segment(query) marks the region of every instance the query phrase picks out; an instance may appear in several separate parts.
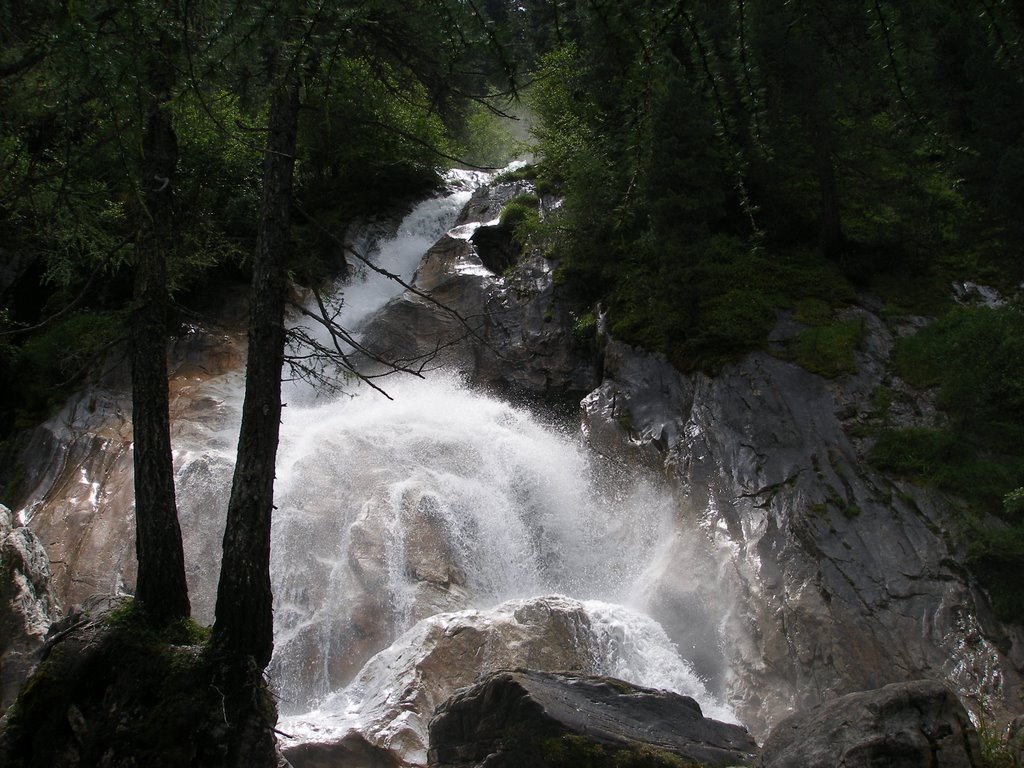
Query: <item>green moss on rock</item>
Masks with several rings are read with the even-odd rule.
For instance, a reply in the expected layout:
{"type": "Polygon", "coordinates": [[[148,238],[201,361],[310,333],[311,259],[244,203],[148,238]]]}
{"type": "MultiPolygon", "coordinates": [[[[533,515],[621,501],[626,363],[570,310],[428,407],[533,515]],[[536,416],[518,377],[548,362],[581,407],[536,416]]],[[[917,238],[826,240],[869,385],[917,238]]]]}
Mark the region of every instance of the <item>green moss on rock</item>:
{"type": "MultiPolygon", "coordinates": [[[[225,718],[225,698],[215,663],[194,640],[201,631],[188,621],[159,632],[146,627],[137,609],[126,603],[100,619],[86,621],[55,646],[24,687],[8,717],[0,739],[0,764],[12,768],[102,765],[112,767],[183,768],[187,766],[227,764],[229,731],[225,718]]],[[[276,718],[273,703],[267,696],[269,710],[260,714],[269,730],[276,718]]]]}
{"type": "Polygon", "coordinates": [[[796,340],[793,351],[795,362],[806,370],[828,378],[832,378],[856,371],[856,364],[854,354],[860,346],[866,334],[863,322],[859,320],[848,320],[821,326],[810,327],[802,331],[796,340]]]}

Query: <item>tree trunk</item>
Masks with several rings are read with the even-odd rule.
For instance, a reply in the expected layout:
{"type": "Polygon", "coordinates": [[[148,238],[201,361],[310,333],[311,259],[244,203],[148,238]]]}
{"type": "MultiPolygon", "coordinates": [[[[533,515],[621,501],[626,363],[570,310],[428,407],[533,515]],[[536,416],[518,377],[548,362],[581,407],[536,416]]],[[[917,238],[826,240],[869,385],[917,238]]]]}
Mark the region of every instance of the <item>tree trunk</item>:
{"type": "Polygon", "coordinates": [[[281,378],[285,339],[286,259],[289,243],[289,228],[298,116],[298,78],[293,75],[278,82],[273,93],[268,118],[268,133],[263,170],[263,192],[253,268],[245,391],[237,457],[223,543],[223,553],[212,642],[228,661],[251,662],[260,671],[266,667],[273,650],[273,621],[270,576],[270,539],[273,492],[281,410],[281,378]]]}
{"type": "Polygon", "coordinates": [[[177,516],[169,426],[166,336],[166,250],[172,238],[172,182],[177,162],[177,142],[168,114],[157,104],[150,112],[144,135],[141,174],[144,209],[140,213],[135,252],[134,304],[130,334],[131,343],[136,537],[138,568],[136,599],[153,622],[161,624],[190,615],[190,608],[184,566],[182,539],[177,516]]]}

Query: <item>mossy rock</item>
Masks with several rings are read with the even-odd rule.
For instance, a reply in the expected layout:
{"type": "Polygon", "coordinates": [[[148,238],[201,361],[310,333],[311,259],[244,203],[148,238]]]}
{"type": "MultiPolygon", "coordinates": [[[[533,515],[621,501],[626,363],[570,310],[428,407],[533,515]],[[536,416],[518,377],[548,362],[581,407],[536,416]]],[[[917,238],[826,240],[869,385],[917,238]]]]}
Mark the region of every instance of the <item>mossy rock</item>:
{"type": "Polygon", "coordinates": [[[109,621],[89,620],[54,647],[24,687],[10,713],[0,739],[0,763],[9,768],[100,765],[116,767],[179,768],[227,763],[229,731],[224,716],[222,688],[215,684],[217,670],[200,645],[176,645],[166,641],[160,634],[143,629],[130,615],[115,613],[109,621]]]}
{"type": "Polygon", "coordinates": [[[833,378],[856,371],[855,353],[860,347],[866,334],[864,323],[858,319],[837,322],[823,326],[813,326],[802,331],[796,340],[793,351],[794,361],[799,365],[809,371],[828,378],[833,378]]]}

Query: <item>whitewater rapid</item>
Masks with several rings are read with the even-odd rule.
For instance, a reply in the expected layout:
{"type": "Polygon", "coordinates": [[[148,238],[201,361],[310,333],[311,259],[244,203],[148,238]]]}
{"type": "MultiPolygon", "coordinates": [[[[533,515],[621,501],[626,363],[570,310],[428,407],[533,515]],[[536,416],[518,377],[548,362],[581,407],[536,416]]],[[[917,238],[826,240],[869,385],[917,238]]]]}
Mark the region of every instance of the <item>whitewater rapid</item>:
{"type": "MultiPolygon", "coordinates": [[[[401,707],[387,697],[399,694],[425,650],[417,646],[432,629],[476,622],[490,629],[510,620],[516,632],[543,633],[553,620],[554,634],[542,642],[574,644],[566,656],[516,655],[529,641],[490,640],[517,646],[494,656],[494,663],[572,663],[584,671],[692,695],[718,719],[734,720],[728,709],[717,703],[660,625],[646,614],[648,599],[663,578],[677,544],[677,504],[660,479],[629,471],[588,451],[577,429],[471,390],[456,372],[435,370],[426,379],[388,377],[385,396],[353,381],[344,394],[318,395],[300,382],[289,385],[278,454],[272,545],[272,576],[275,601],[275,653],[269,670],[287,731],[312,740],[333,737],[351,728],[388,733],[401,707]],[[566,615],[580,626],[570,640],[559,633],[566,615]],[[407,658],[411,669],[381,660],[407,658]]],[[[213,612],[202,596],[215,594],[214,569],[224,522],[208,512],[226,499],[234,450],[232,421],[242,397],[240,378],[225,383],[217,395],[220,418],[175,440],[179,503],[195,609],[200,618],[213,612]]],[[[481,175],[453,174],[448,194],[421,203],[404,219],[395,236],[373,242],[367,253],[379,267],[410,281],[425,251],[453,225],[481,175]]],[[[362,268],[331,298],[343,324],[354,330],[403,288],[362,268]]],[[[416,756],[426,734],[420,721],[390,748],[416,756]]],[[[440,692],[459,675],[440,670],[440,692]]]]}

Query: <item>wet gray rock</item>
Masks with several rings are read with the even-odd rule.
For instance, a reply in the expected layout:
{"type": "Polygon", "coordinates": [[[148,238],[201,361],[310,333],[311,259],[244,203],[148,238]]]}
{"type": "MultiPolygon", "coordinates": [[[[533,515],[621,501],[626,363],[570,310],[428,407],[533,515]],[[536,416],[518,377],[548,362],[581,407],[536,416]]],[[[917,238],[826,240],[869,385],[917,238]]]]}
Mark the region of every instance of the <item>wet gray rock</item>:
{"type": "Polygon", "coordinates": [[[962,704],[948,688],[931,680],[888,685],[878,690],[850,694],[807,711],[791,716],[775,727],[763,747],[760,768],[865,768],[882,765],[894,768],[971,768],[982,765],[978,736],[962,704]]]}
{"type": "MultiPolygon", "coordinates": [[[[682,376],[662,359],[613,342],[606,349],[606,381],[583,401],[583,424],[592,443],[603,453],[619,451],[659,463],[680,487],[686,514],[694,516],[713,550],[711,616],[717,620],[729,670],[724,687],[741,720],[760,736],[787,714],[850,691],[875,688],[895,680],[930,677],[946,681],[963,695],[998,708],[1011,700],[1021,678],[1020,630],[999,625],[962,565],[962,554],[950,546],[951,516],[942,498],[908,484],[894,483],[872,471],[844,429],[844,419],[883,376],[886,339],[876,317],[864,317],[871,338],[856,375],[829,381],[765,353],[756,353],[712,376],[682,376]]],[[[682,573],[694,569],[692,561],[675,564],[682,573]]]]}
{"type": "MultiPolygon", "coordinates": [[[[86,602],[96,595],[131,594],[136,577],[131,407],[126,357],[115,354],[97,383],[70,398],[60,412],[31,432],[18,459],[26,471],[20,497],[15,499],[19,514],[46,548],[51,562],[51,589],[66,606],[86,602]]],[[[244,339],[232,325],[188,329],[171,345],[169,391],[174,438],[192,429],[214,428],[222,419],[221,386],[240,366],[244,356],[244,339]]],[[[189,581],[194,615],[203,620],[211,620],[216,573],[207,566],[213,556],[219,557],[219,543],[214,552],[188,558],[199,565],[190,568],[189,581]]],[[[204,509],[204,521],[181,520],[186,533],[197,526],[223,525],[223,515],[211,515],[204,509]]]]}
{"type": "Polygon", "coordinates": [[[413,288],[390,302],[363,330],[363,342],[383,359],[428,359],[430,366],[443,364],[463,371],[478,385],[542,393],[586,392],[598,384],[597,347],[591,340],[575,338],[574,321],[567,306],[556,296],[552,276],[553,264],[538,253],[525,254],[513,267],[509,241],[496,225],[502,202],[528,188],[518,183],[483,188],[472,198],[455,229],[427,251],[414,277],[413,288]]]}
{"type": "Polygon", "coordinates": [[[349,768],[399,768],[403,763],[391,752],[370,743],[358,733],[352,733],[337,742],[327,744],[314,742],[308,742],[287,748],[285,760],[290,768],[335,768],[341,764],[349,768]]]}
{"type": "Polygon", "coordinates": [[[427,759],[427,724],[435,709],[459,688],[471,685],[480,674],[521,666],[595,673],[598,655],[587,612],[581,603],[557,596],[505,603],[490,612],[466,611],[435,615],[421,621],[389,647],[371,659],[352,683],[356,690],[371,692],[354,712],[346,693],[336,694],[324,701],[314,721],[306,721],[303,714],[282,722],[282,729],[299,737],[297,742],[283,744],[284,755],[297,766],[318,765],[311,755],[329,765],[329,760],[359,768],[373,768],[382,754],[400,755],[406,764],[423,766],[427,759]]]}
{"type": "Polygon", "coordinates": [[[638,687],[610,678],[518,670],[495,673],[458,692],[439,707],[430,723],[429,765],[433,768],[463,768],[486,765],[492,768],[570,764],[575,757],[589,765],[615,765],[615,753],[653,751],[710,766],[752,765],[759,750],[744,728],[704,718],[698,704],[690,697],[638,687]]]}
{"type": "Polygon", "coordinates": [[[50,626],[58,617],[60,606],[50,590],[49,562],[44,547],[27,527],[19,525],[9,509],[0,504],[0,714],[14,701],[20,688],[37,662],[39,654],[50,626]]]}
{"type": "MultiPolygon", "coordinates": [[[[556,301],[549,262],[530,256],[509,274],[496,275],[481,262],[472,240],[479,222],[498,217],[493,190],[475,197],[464,228],[445,238],[423,259],[415,285],[474,323],[469,334],[456,317],[410,292],[391,303],[367,337],[410,355],[438,350],[439,359],[460,366],[479,385],[508,385],[536,393],[589,387],[582,404],[583,429],[592,447],[615,462],[658,469],[672,479],[681,494],[680,526],[704,532],[705,547],[683,546],[666,573],[666,588],[648,596],[648,607],[713,684],[720,685],[744,722],[759,736],[786,715],[849,691],[876,688],[892,681],[928,677],[944,680],[961,693],[996,710],[1011,701],[1024,669],[1024,631],[997,623],[952,543],[950,506],[940,495],[875,474],[864,459],[871,438],[849,436],[875,419],[870,396],[881,385],[894,392],[890,423],[935,425],[942,420],[933,406],[887,371],[895,335],[868,302],[843,310],[842,319],[862,322],[866,334],[853,373],[829,381],[770,354],[756,353],[714,375],[681,375],[663,357],[639,352],[614,341],[585,342],[572,335],[573,317],[556,301]],[[702,648],[724,648],[725,664],[699,660],[702,648]],[[717,628],[699,635],[691,630],[696,624],[717,628]],[[593,376],[603,356],[602,381],[593,376]]],[[[802,327],[783,314],[768,346],[781,353],[802,327]]]]}

